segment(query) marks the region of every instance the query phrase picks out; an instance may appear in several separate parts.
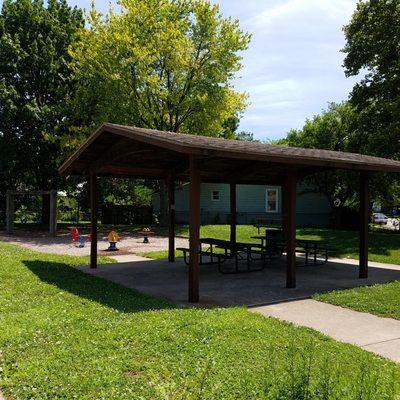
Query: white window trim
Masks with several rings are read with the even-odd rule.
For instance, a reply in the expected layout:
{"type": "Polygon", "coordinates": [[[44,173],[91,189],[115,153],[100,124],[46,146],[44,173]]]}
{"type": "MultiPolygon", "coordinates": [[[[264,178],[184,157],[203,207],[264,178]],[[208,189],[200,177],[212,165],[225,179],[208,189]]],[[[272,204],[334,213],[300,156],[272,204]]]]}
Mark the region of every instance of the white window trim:
{"type": "Polygon", "coordinates": [[[221,195],[220,190],[211,190],[211,201],[215,202],[219,202],[220,201],[220,197],[221,195]],[[214,196],[214,192],[218,192],[218,199],[215,199],[214,196]]]}
{"type": "Polygon", "coordinates": [[[265,208],[267,213],[278,213],[279,211],[279,190],[276,188],[267,188],[265,194],[266,192],[265,208]],[[268,210],[268,192],[271,192],[269,191],[274,191],[276,195],[276,206],[274,210],[268,210]]]}

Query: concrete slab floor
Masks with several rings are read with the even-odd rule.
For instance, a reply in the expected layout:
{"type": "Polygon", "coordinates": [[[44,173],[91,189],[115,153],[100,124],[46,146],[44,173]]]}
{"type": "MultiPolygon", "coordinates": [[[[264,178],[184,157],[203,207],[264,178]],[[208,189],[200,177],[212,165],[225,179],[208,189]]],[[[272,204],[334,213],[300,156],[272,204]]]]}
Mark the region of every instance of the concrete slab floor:
{"type": "Polygon", "coordinates": [[[371,314],[359,312],[328,304],[309,299],[282,303],[251,308],[250,310],[261,314],[265,316],[270,316],[291,322],[295,324],[315,329],[337,340],[356,345],[367,350],[388,358],[396,362],[400,362],[400,321],[395,319],[378,317],[371,314]]]}
{"type": "MultiPolygon", "coordinates": [[[[334,259],[325,265],[315,266],[298,266],[297,271],[297,287],[292,289],[285,288],[285,258],[269,262],[264,271],[229,275],[220,274],[215,265],[200,265],[200,302],[197,306],[250,306],[276,303],[307,298],[315,294],[329,291],[392,281],[400,278],[400,266],[374,263],[370,262],[369,279],[359,279],[357,262],[353,260],[346,260],[334,259]]],[[[92,274],[157,297],[166,299],[181,305],[188,305],[187,296],[188,267],[179,259],[173,263],[163,260],[142,259],[134,262],[127,262],[99,265],[97,269],[90,270],[87,266],[81,266],[82,271],[92,274]]]]}

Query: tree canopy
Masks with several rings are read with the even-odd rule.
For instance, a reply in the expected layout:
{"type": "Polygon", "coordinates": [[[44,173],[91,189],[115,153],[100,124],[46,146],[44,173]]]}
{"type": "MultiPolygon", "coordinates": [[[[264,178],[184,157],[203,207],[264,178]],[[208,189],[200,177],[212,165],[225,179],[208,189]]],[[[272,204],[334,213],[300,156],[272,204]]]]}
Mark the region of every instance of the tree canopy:
{"type": "Polygon", "coordinates": [[[32,187],[39,189],[51,189],[61,182],[56,170],[62,157],[61,153],[69,121],[67,103],[72,91],[72,82],[69,67],[70,58],[67,51],[78,29],[83,27],[82,12],[78,9],[69,7],[65,0],[50,0],[45,4],[40,0],[4,0],[0,16],[0,186],[8,188],[32,187]]]}
{"type": "Polygon", "coordinates": [[[360,76],[362,80],[354,86],[350,96],[351,103],[355,106],[359,117],[359,132],[358,139],[360,152],[397,159],[400,155],[400,58],[400,9],[398,1],[385,0],[381,1],[372,0],[359,2],[350,22],[344,29],[346,40],[344,51],[346,55],[344,62],[345,71],[347,76],[360,76]]]}
{"type": "Polygon", "coordinates": [[[240,29],[238,21],[223,17],[217,5],[201,0],[176,1],[170,0],[121,0],[121,13],[110,12],[104,17],[92,9],[88,20],[90,28],[80,30],[80,40],[72,45],[70,49],[74,74],[79,83],[79,90],[76,99],[76,109],[89,127],[104,121],[114,122],[172,131],[177,131],[214,136],[231,136],[236,125],[235,121],[246,106],[246,95],[235,91],[230,83],[241,66],[241,52],[247,48],[250,37],[240,29]]]}

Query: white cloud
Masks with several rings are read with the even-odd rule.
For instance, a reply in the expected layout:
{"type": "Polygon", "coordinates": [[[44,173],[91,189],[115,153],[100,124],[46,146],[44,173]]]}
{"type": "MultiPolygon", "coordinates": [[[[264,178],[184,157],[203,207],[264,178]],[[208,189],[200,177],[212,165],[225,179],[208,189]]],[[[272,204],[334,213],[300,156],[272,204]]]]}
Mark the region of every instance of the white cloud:
{"type": "Polygon", "coordinates": [[[258,27],[264,28],[269,25],[274,25],[277,21],[282,20],[292,19],[292,22],[297,22],[313,20],[317,22],[321,21],[320,17],[321,13],[330,18],[336,18],[340,20],[343,15],[347,15],[351,13],[354,7],[354,1],[350,0],[291,0],[287,1],[281,2],[269,8],[267,3],[265,10],[246,21],[246,25],[252,24],[256,30],[258,27]],[[304,18],[299,19],[299,15],[304,18]]]}
{"type": "Polygon", "coordinates": [[[339,50],[345,45],[342,26],[349,21],[356,4],[356,0],[305,0],[247,1],[250,7],[239,7],[241,1],[221,0],[221,9],[226,13],[240,19],[242,28],[252,33],[252,41],[249,49],[244,55],[244,69],[240,72],[241,78],[234,83],[237,89],[247,91],[250,95],[251,105],[246,112],[241,123],[241,128],[254,132],[257,137],[282,138],[289,129],[301,127],[307,117],[315,115],[331,101],[341,101],[346,99],[354,83],[354,79],[345,78],[342,66],[343,55],[339,50]]]}

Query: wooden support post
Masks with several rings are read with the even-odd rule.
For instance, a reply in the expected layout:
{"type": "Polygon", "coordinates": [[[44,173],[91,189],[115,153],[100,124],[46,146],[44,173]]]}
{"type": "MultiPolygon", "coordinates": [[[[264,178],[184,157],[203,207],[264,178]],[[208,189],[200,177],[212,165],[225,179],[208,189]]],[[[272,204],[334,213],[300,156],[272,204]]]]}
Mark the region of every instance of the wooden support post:
{"type": "Polygon", "coordinates": [[[14,198],[10,190],[7,190],[6,195],[6,232],[8,233],[12,233],[13,229],[14,213],[14,198]]]}
{"type": "Polygon", "coordinates": [[[230,241],[233,246],[236,242],[236,236],[237,216],[237,212],[236,191],[236,184],[231,182],[230,187],[230,212],[231,216],[230,221],[230,241]]]}
{"type": "Polygon", "coordinates": [[[198,163],[194,156],[190,156],[190,176],[189,221],[189,246],[190,250],[189,269],[189,302],[199,302],[199,255],[198,253],[200,245],[199,239],[200,235],[200,172],[198,163]]]}
{"type": "Polygon", "coordinates": [[[52,190],[51,192],[50,190],[50,211],[49,226],[49,230],[50,236],[54,237],[56,236],[57,228],[57,192],[56,190],[52,190]]]}
{"type": "Polygon", "coordinates": [[[90,264],[90,268],[97,269],[97,234],[98,212],[98,195],[97,180],[97,176],[93,171],[90,175],[90,193],[91,215],[91,241],[90,264]]]}
{"type": "Polygon", "coordinates": [[[170,175],[168,179],[168,198],[169,220],[169,237],[168,258],[168,262],[175,262],[175,185],[174,176],[170,175]]]}
{"type": "Polygon", "coordinates": [[[361,172],[360,175],[360,221],[359,244],[359,278],[365,279],[368,278],[368,233],[369,211],[369,201],[368,178],[368,172],[361,172]]]}
{"type": "Polygon", "coordinates": [[[286,198],[284,202],[286,208],[284,215],[286,220],[284,225],[286,229],[285,235],[286,245],[287,272],[286,275],[286,288],[296,288],[296,252],[295,254],[296,247],[296,213],[297,177],[296,172],[292,171],[288,173],[286,178],[285,193],[286,198]]]}
{"type": "Polygon", "coordinates": [[[281,219],[282,237],[285,241],[286,239],[287,225],[287,179],[284,180],[286,181],[282,184],[281,189],[281,219]]]}

